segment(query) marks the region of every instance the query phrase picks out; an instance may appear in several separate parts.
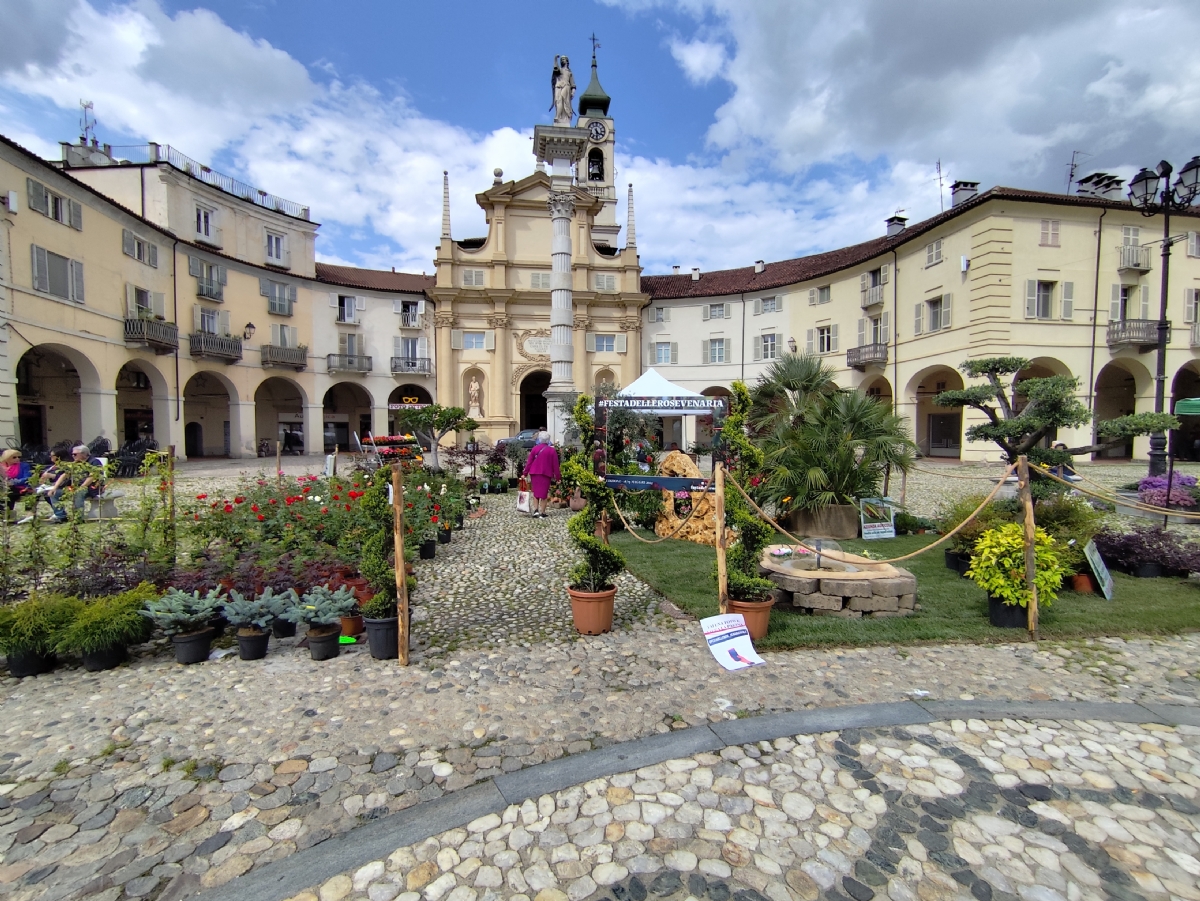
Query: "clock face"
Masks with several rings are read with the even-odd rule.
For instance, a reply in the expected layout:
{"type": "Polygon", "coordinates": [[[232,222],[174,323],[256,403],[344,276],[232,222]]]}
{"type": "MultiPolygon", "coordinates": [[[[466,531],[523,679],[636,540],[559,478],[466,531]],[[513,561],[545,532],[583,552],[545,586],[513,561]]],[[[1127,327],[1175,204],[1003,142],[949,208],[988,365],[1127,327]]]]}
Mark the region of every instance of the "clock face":
{"type": "Polygon", "coordinates": [[[589,137],[595,142],[600,142],[605,138],[607,131],[605,124],[597,120],[593,120],[588,127],[589,137]]]}

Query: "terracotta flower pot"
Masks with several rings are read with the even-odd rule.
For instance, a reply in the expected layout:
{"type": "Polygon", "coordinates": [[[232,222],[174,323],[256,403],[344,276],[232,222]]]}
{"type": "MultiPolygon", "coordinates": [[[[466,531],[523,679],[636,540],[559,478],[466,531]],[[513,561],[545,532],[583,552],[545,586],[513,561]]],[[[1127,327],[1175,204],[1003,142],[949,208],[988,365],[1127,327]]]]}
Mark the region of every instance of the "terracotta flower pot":
{"type": "Polygon", "coordinates": [[[1073,590],[1077,593],[1084,594],[1092,594],[1095,590],[1091,576],[1086,573],[1076,573],[1071,576],[1072,586],[1073,590]]]}
{"type": "Polygon", "coordinates": [[[569,506],[572,512],[580,512],[587,506],[587,500],[582,497],[581,490],[577,486],[569,502],[569,506]]]}
{"type": "Polygon", "coordinates": [[[364,630],[364,618],[360,615],[341,617],[341,635],[350,636],[356,636],[361,634],[364,630]]]}
{"type": "Polygon", "coordinates": [[[764,601],[746,601],[730,599],[728,605],[728,612],[741,614],[744,618],[751,640],[756,641],[762,639],[768,633],[771,609],[774,605],[774,597],[764,601]]]}
{"type": "Polygon", "coordinates": [[[597,635],[610,632],[612,627],[614,603],[616,587],[600,592],[587,592],[577,591],[568,587],[567,591],[571,601],[574,626],[581,635],[597,635]]]}

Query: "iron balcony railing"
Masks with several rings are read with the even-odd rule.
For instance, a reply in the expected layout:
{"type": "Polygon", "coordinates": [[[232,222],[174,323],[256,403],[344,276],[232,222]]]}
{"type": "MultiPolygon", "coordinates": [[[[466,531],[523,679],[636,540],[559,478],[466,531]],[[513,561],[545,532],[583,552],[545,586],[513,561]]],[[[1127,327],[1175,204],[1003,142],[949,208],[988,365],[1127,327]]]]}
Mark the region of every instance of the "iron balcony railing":
{"type": "Polygon", "coordinates": [[[400,324],[402,328],[407,328],[416,329],[423,328],[422,315],[418,313],[405,311],[401,313],[401,320],[400,324]]]}
{"type": "Polygon", "coordinates": [[[391,361],[391,373],[399,373],[423,375],[431,374],[431,359],[424,357],[412,357],[392,356],[391,361]]]}
{"type": "Polygon", "coordinates": [[[124,337],[126,342],[146,344],[158,353],[168,353],[177,349],[179,344],[177,324],[154,319],[137,317],[139,318],[126,318],[124,322],[124,337]]]}
{"type": "Polygon", "coordinates": [[[1108,323],[1106,339],[1108,346],[1112,347],[1129,345],[1141,347],[1151,347],[1157,345],[1158,339],[1158,320],[1140,319],[1126,319],[1108,323]]]}
{"type": "Polygon", "coordinates": [[[1118,270],[1125,270],[1141,272],[1148,272],[1151,268],[1151,248],[1147,246],[1129,245],[1118,246],[1119,256],[1118,270]]]}
{"type": "Polygon", "coordinates": [[[270,297],[268,301],[268,312],[275,315],[289,316],[293,316],[293,305],[291,301],[285,298],[270,297]]]}
{"type": "Polygon", "coordinates": [[[296,347],[288,347],[266,344],[260,346],[261,365],[265,367],[277,366],[293,368],[299,371],[305,369],[307,365],[307,354],[308,348],[304,346],[296,347]]]}
{"type": "Polygon", "coordinates": [[[208,234],[198,229],[195,235],[195,240],[200,243],[206,244],[218,248],[223,248],[223,230],[219,227],[209,225],[208,234]]]}
{"type": "Polygon", "coordinates": [[[223,300],[223,286],[216,278],[197,277],[197,295],[202,297],[220,301],[223,300]]]}
{"type": "Polygon", "coordinates": [[[1200,347],[1200,322],[1192,324],[1190,332],[1190,345],[1193,347],[1200,347]]]}
{"type": "Polygon", "coordinates": [[[847,354],[847,367],[861,370],[870,364],[886,364],[888,357],[888,345],[883,343],[874,343],[848,349],[847,354]]]}
{"type": "Polygon", "coordinates": [[[197,357],[206,357],[231,362],[241,361],[243,355],[241,338],[220,336],[205,332],[194,332],[189,335],[190,355],[197,357]]]}
{"type": "Polygon", "coordinates": [[[372,357],[368,355],[348,354],[327,354],[327,371],[340,371],[366,373],[372,371],[372,357]]]}
{"type": "Polygon", "coordinates": [[[868,288],[866,291],[861,293],[860,304],[863,309],[884,302],[883,285],[877,285],[868,288]]]}

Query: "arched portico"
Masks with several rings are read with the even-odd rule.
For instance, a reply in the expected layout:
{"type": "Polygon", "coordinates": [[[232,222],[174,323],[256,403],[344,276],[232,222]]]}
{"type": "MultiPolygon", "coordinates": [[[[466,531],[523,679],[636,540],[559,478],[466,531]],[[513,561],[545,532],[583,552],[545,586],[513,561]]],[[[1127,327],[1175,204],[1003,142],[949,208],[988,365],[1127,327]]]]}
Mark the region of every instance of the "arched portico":
{"type": "MultiPolygon", "coordinates": [[[[1111,361],[1102,368],[1096,377],[1094,409],[1096,421],[1103,421],[1138,412],[1144,412],[1153,408],[1153,379],[1148,369],[1139,360],[1122,357],[1111,361]]],[[[1094,459],[1132,458],[1138,450],[1134,440],[1094,455],[1094,459]]]]}
{"type": "Polygon", "coordinates": [[[373,401],[370,392],[360,384],[352,382],[338,382],[327,390],[323,399],[323,443],[325,452],[330,454],[335,448],[348,449],[352,447],[353,435],[358,434],[360,442],[363,436],[373,434],[372,417],[373,401]]]}
{"type": "Polygon", "coordinates": [[[103,385],[97,368],[85,354],[70,346],[49,343],[32,346],[17,361],[16,371],[17,381],[18,427],[21,444],[35,447],[50,446],[65,442],[90,441],[98,437],[105,437],[115,446],[118,442],[116,407],[116,390],[103,385]]]}
{"type": "Polygon", "coordinates": [[[241,428],[239,417],[231,415],[231,400],[238,397],[236,389],[226,375],[213,370],[203,370],[190,377],[184,387],[185,454],[188,458],[204,456],[240,456],[241,428]]]}
{"type": "Polygon", "coordinates": [[[280,376],[272,376],[260,382],[254,394],[256,444],[266,441],[267,456],[274,455],[277,441],[281,444],[282,452],[289,455],[304,453],[306,441],[305,410],[308,404],[308,398],[302,387],[292,379],[280,376]]]}
{"type": "Polygon", "coordinates": [[[961,457],[963,426],[961,409],[938,407],[933,399],[944,390],[961,390],[965,385],[959,372],[947,366],[942,365],[929,367],[919,372],[909,380],[905,393],[908,409],[912,411],[915,440],[921,454],[926,456],[957,459],[961,457]]]}
{"type": "Polygon", "coordinates": [[[394,405],[411,404],[432,404],[432,397],[428,390],[422,386],[410,383],[395,388],[390,394],[388,400],[389,409],[388,418],[388,428],[390,436],[400,433],[399,421],[401,409],[397,409],[394,405]]]}

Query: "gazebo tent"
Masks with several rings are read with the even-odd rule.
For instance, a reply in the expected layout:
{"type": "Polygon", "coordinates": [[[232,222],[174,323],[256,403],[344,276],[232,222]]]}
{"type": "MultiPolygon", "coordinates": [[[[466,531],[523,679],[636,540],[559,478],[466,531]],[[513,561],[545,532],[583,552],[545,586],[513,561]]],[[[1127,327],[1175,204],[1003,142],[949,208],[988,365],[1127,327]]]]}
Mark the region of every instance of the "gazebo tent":
{"type": "Polygon", "coordinates": [[[709,400],[706,396],[674,384],[651,367],[632,383],[617,393],[617,398],[655,399],[661,403],[649,403],[643,407],[629,407],[637,412],[665,415],[684,415],[711,412],[711,407],[706,405],[709,400]],[[670,402],[679,399],[679,403],[674,404],[670,402]]]}

